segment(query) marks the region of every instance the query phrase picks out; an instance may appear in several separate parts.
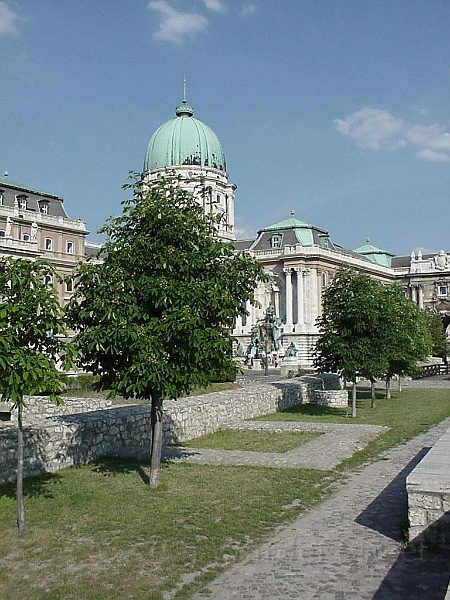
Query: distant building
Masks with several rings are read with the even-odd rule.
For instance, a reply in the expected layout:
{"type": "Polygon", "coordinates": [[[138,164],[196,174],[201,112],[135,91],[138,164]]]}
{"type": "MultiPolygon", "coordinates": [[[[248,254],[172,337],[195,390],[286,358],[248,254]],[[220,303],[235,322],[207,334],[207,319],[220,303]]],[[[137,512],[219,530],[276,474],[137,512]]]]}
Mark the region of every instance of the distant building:
{"type": "Polygon", "coordinates": [[[367,240],[365,244],[352,251],[335,244],[325,230],[297,219],[293,213],[287,219],[261,229],[254,240],[235,240],[234,215],[234,193],[236,185],[228,183],[224,151],[219,139],[210,127],[193,117],[193,109],[188,105],[184,94],[183,102],[176,110],[176,116],[159,127],[151,137],[144,162],[144,180],[155,183],[161,175],[176,176],[182,187],[195,195],[205,210],[224,214],[224,224],[220,231],[221,236],[233,242],[238,250],[249,252],[264,268],[270,279],[269,284],[261,284],[254,292],[260,306],[256,308],[247,303],[237,320],[233,331],[240,353],[247,348],[252,336],[252,327],[263,318],[269,305],[273,305],[276,316],[282,321],[278,354],[280,358],[293,343],[301,366],[311,367],[315,343],[319,334],[316,321],[322,310],[322,293],[340,267],[353,267],[385,283],[398,282],[409,298],[423,308],[430,308],[439,314],[447,327],[450,320],[450,257],[443,250],[435,255],[403,257],[396,257],[393,253],[376,247],[367,240]]]}
{"type": "MultiPolygon", "coordinates": [[[[77,262],[85,258],[85,238],[89,233],[83,221],[70,219],[65,211],[61,197],[34,189],[11,181],[8,176],[0,177],[0,256],[10,256],[33,259],[40,257],[50,262],[58,274],[64,277],[71,274],[77,262]]],[[[73,285],[72,281],[62,284],[53,280],[49,274],[47,283],[53,283],[58,293],[59,299],[63,306],[73,294],[73,285]]]]}

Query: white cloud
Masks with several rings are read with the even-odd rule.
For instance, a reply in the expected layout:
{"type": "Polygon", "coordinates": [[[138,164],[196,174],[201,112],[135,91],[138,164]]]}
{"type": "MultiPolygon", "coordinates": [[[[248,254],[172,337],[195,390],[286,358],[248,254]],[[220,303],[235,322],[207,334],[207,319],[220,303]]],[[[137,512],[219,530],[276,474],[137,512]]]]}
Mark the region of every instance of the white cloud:
{"type": "Polygon", "coordinates": [[[252,3],[247,3],[249,4],[244,4],[241,11],[241,14],[246,16],[249,15],[253,15],[256,11],[256,5],[252,3]]]}
{"type": "Polygon", "coordinates": [[[214,12],[220,13],[224,13],[228,10],[224,3],[219,0],[203,0],[206,7],[208,9],[214,12]]]}
{"type": "Polygon", "coordinates": [[[425,149],[418,151],[417,156],[422,159],[431,162],[450,162],[450,155],[443,152],[437,152],[433,150],[429,149],[425,149]]]}
{"type": "Polygon", "coordinates": [[[394,117],[387,112],[382,110],[368,107],[356,112],[342,120],[336,118],[334,122],[339,132],[350,137],[355,140],[358,146],[365,148],[379,149],[382,145],[391,145],[401,132],[403,128],[403,121],[394,117]]]}
{"type": "Polygon", "coordinates": [[[16,35],[18,32],[17,26],[17,22],[19,18],[17,14],[10,6],[6,1],[0,0],[0,35],[16,35]]]}
{"type": "Polygon", "coordinates": [[[340,133],[353,139],[359,147],[375,149],[386,148],[396,148],[410,146],[418,146],[417,157],[430,162],[450,162],[450,132],[446,131],[442,126],[435,124],[427,126],[410,124],[384,110],[366,107],[348,116],[344,119],[335,119],[334,122],[337,129],[340,133]]]}
{"type": "Polygon", "coordinates": [[[159,12],[162,17],[162,21],[158,30],[155,35],[156,39],[167,41],[174,43],[181,43],[184,36],[192,37],[197,33],[203,31],[209,24],[208,20],[202,15],[198,13],[182,13],[177,11],[173,8],[164,0],[155,0],[148,3],[148,9],[159,12]]]}

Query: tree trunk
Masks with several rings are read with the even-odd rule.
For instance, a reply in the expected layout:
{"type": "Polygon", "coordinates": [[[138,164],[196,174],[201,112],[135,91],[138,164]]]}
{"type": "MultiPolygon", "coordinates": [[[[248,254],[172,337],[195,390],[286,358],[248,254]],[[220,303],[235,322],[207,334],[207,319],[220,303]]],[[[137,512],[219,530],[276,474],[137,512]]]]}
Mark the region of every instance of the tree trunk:
{"type": "Polygon", "coordinates": [[[151,442],[150,465],[150,470],[149,483],[150,487],[156,487],[159,485],[162,442],[162,404],[163,402],[161,398],[152,398],[151,409],[151,442]]]}
{"type": "Polygon", "coordinates": [[[371,408],[376,408],[376,402],[375,385],[375,381],[373,380],[371,380],[371,408]]]}
{"type": "Polygon", "coordinates": [[[389,399],[391,398],[391,377],[390,375],[386,375],[386,398],[389,399]]]}
{"type": "Polygon", "coordinates": [[[352,392],[352,418],[356,417],[356,379],[353,383],[352,392]]]}
{"type": "Polygon", "coordinates": [[[26,531],[25,515],[23,493],[23,455],[24,453],[23,442],[22,407],[19,403],[18,410],[18,435],[17,458],[17,480],[16,485],[17,507],[17,521],[19,534],[24,535],[26,531]]]}
{"type": "Polygon", "coordinates": [[[398,391],[400,394],[402,390],[401,377],[399,373],[398,378],[398,391]]]}

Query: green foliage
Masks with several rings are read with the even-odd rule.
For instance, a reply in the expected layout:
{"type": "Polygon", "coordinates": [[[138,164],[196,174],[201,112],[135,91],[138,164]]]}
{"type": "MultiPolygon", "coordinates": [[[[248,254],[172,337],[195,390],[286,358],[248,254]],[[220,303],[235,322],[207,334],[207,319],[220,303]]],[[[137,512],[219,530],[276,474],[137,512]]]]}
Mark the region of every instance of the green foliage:
{"type": "Polygon", "coordinates": [[[10,401],[21,410],[24,406],[23,397],[48,391],[51,399],[57,403],[61,402],[58,396],[64,389],[65,376],[55,367],[58,361],[70,367],[70,359],[67,346],[62,338],[66,333],[62,310],[57,297],[55,289],[44,284],[45,275],[54,274],[51,266],[43,261],[32,261],[21,259],[1,258],[0,263],[0,393],[3,401],[10,401]]]}
{"type": "Polygon", "coordinates": [[[431,342],[422,311],[405,297],[400,287],[395,284],[385,285],[353,270],[347,269],[338,271],[330,287],[325,290],[323,301],[323,314],[317,321],[322,334],[317,343],[315,365],[319,371],[339,371],[347,381],[354,381],[358,375],[373,381],[383,375],[404,374],[411,374],[415,371],[417,362],[426,357],[430,350],[431,342]]]}
{"type": "Polygon", "coordinates": [[[387,362],[381,351],[382,345],[378,328],[380,317],[379,297],[380,283],[363,274],[351,269],[341,269],[336,274],[331,285],[324,291],[322,316],[317,321],[321,334],[316,346],[316,356],[313,365],[321,372],[339,372],[347,381],[354,381],[357,376],[372,377],[377,376],[387,369],[387,362]]]}
{"type": "Polygon", "coordinates": [[[429,334],[431,336],[432,344],[431,353],[433,356],[437,356],[443,358],[450,354],[450,343],[446,336],[444,327],[442,321],[438,315],[429,309],[424,311],[425,318],[429,334]]]}
{"type": "Polygon", "coordinates": [[[177,397],[189,392],[193,386],[205,386],[218,375],[236,371],[231,356],[231,330],[245,300],[252,298],[257,279],[265,279],[261,267],[247,254],[235,252],[233,246],[217,237],[216,218],[203,214],[203,209],[194,198],[169,181],[161,181],[159,187],[150,187],[139,181],[129,186],[133,191],[133,199],[125,202],[122,216],[108,220],[102,231],[107,234],[107,241],[100,254],[103,263],[90,262],[81,265],[75,275],[76,291],[67,311],[69,322],[78,331],[74,343],[82,352],[81,365],[100,377],[99,388],[108,389],[126,398],[134,397],[143,399],[177,397]]]}

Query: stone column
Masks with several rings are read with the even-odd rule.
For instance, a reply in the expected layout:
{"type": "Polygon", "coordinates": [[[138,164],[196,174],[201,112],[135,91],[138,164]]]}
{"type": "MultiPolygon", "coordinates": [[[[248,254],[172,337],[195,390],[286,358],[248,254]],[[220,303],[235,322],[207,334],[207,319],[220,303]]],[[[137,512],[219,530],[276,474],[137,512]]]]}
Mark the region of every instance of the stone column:
{"type": "Polygon", "coordinates": [[[418,305],[420,309],[423,309],[424,306],[423,301],[423,287],[422,285],[418,285],[418,290],[417,288],[418,294],[418,305]]]}
{"type": "Polygon", "coordinates": [[[317,269],[313,268],[310,271],[311,300],[310,309],[310,321],[311,325],[315,324],[316,317],[318,316],[318,288],[317,273],[317,269]]]}
{"type": "Polygon", "coordinates": [[[415,285],[411,286],[411,300],[415,303],[417,304],[417,290],[415,285]]]}
{"type": "Polygon", "coordinates": [[[298,267],[293,268],[295,269],[297,276],[297,324],[300,325],[304,324],[304,298],[303,277],[303,273],[302,268],[298,267]]]}
{"type": "Polygon", "coordinates": [[[283,269],[286,277],[285,282],[286,294],[285,292],[286,312],[286,318],[285,323],[288,329],[292,328],[293,323],[292,316],[292,285],[291,270],[292,269],[288,268],[283,269]]]}

